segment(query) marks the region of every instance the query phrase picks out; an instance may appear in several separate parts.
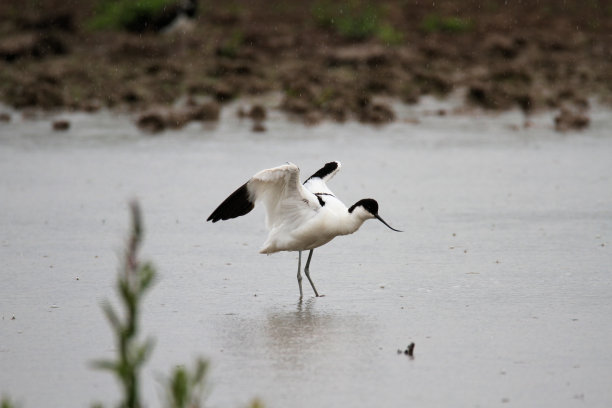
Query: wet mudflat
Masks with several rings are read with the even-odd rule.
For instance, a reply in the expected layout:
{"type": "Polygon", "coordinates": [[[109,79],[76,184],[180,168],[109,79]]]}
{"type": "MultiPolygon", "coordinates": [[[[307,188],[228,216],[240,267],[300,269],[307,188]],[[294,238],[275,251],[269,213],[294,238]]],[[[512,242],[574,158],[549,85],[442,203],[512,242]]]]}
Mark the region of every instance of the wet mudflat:
{"type": "MultiPolygon", "coordinates": [[[[523,129],[521,115],[513,112],[495,116],[422,117],[418,126],[400,119],[384,128],[326,123],[312,128],[271,115],[264,134],[252,132],[249,120],[221,120],[216,127],[202,129],[200,124],[152,137],[141,135],[128,118],[104,113],[70,116],[72,127],[65,133],[52,132],[48,121],[14,121],[0,127],[0,389],[28,407],[48,406],[83,407],[94,401],[115,402],[118,389],[108,374],[90,369],[88,361],[113,354],[114,344],[99,304],[104,299],[115,300],[113,287],[118,256],[128,227],[127,201],[137,196],[142,205],[146,224],[145,257],[154,261],[161,275],[146,303],[143,332],[157,338],[154,354],[146,369],[145,399],[150,407],[158,406],[160,378],[173,366],[203,354],[212,363],[207,404],[214,407],[240,407],[256,396],[268,407],[373,407],[507,406],[604,407],[612,403],[611,299],[612,171],[609,112],[593,110],[591,127],[583,133],[555,133],[548,115],[534,117],[531,128],[523,129]],[[266,234],[261,209],[240,219],[213,225],[204,221],[219,202],[257,170],[289,161],[299,164],[305,177],[329,160],[341,160],[344,168],[329,185],[347,205],[365,197],[377,198],[383,218],[405,233],[395,233],[376,222],[367,222],[355,235],[339,238],[315,251],[310,271],[324,297],[315,299],[306,285],[304,301],[299,302],[296,278],[297,253],[257,254],[266,234]],[[414,360],[396,352],[414,341],[414,360]]],[[[397,109],[404,118],[415,112],[397,109]]],[[[416,109],[437,109],[425,103],[416,109]]],[[[231,106],[222,114],[233,115],[231,106]]]]}

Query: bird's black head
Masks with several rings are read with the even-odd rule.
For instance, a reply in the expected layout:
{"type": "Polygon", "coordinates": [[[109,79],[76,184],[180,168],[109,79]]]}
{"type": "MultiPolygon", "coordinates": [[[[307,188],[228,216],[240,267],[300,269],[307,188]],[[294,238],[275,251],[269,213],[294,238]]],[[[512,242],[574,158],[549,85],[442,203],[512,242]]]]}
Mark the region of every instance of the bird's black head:
{"type": "Polygon", "coordinates": [[[375,217],[378,213],[378,209],[379,207],[377,201],[373,199],[369,198],[360,200],[348,209],[349,213],[353,213],[354,209],[360,206],[370,213],[375,217]]]}
{"type": "Polygon", "coordinates": [[[348,209],[349,213],[353,213],[356,208],[361,207],[375,218],[382,222],[386,226],[394,231],[403,232],[399,230],[395,229],[388,224],[378,215],[378,211],[379,207],[377,201],[370,198],[360,200],[348,209]]]}

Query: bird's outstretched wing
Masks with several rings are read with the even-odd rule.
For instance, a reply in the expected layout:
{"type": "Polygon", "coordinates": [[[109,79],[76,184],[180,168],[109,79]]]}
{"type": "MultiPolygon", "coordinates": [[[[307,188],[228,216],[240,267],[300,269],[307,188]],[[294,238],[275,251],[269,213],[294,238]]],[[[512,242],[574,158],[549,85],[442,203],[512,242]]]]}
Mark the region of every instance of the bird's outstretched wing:
{"type": "Polygon", "coordinates": [[[300,170],[296,165],[290,163],[274,168],[263,170],[254,175],[250,180],[233,193],[209,216],[208,221],[226,220],[247,214],[253,209],[256,202],[263,202],[266,208],[268,228],[272,228],[282,223],[293,223],[315,215],[320,207],[317,197],[302,186],[299,179],[300,170]]]}
{"type": "Polygon", "coordinates": [[[304,182],[304,186],[306,189],[314,194],[318,194],[329,195],[335,196],[333,192],[328,188],[326,183],[339,171],[341,167],[341,163],[337,161],[327,163],[304,182]]]}
{"type": "Polygon", "coordinates": [[[207,221],[211,221],[214,223],[220,220],[226,220],[238,217],[249,213],[254,207],[254,202],[252,199],[248,189],[248,182],[237,189],[218,206],[208,218],[207,221]]]}

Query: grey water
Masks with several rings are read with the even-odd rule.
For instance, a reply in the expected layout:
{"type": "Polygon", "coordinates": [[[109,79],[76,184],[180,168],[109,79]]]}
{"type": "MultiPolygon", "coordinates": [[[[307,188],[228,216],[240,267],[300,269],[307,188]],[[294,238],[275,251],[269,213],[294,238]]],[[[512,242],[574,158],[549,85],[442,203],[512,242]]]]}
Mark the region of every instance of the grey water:
{"type": "Polygon", "coordinates": [[[235,117],[236,104],[225,109],[219,125],[192,124],[182,130],[150,136],[138,132],[130,117],[108,112],[64,115],[73,124],[67,133],[52,132],[49,119],[23,120],[16,113],[10,123],[0,124],[0,394],[9,395],[26,407],[84,407],[98,400],[110,407],[119,400],[119,388],[109,374],[91,369],[91,360],[113,356],[115,345],[99,304],[105,299],[115,302],[114,283],[121,250],[128,230],[128,202],[136,197],[143,207],[145,226],[144,258],[154,261],[160,277],[145,302],[142,335],[156,338],[154,353],[144,372],[143,398],[149,407],[161,406],[161,383],[171,368],[202,356],[211,361],[206,402],[209,407],[242,407],[257,397],[268,407],[484,407],[501,406],[608,407],[612,405],[612,121],[610,110],[593,108],[590,129],[560,134],[552,129],[552,114],[535,115],[526,129],[520,113],[445,115],[431,114],[446,103],[427,99],[416,107],[397,107],[401,119],[385,127],[327,123],[310,128],[272,111],[264,133],[252,133],[250,121],[235,117]],[[214,224],[204,222],[213,209],[256,171],[290,161],[299,165],[305,178],[329,160],[340,160],[343,166],[329,186],[347,205],[367,197],[376,198],[384,219],[404,233],[395,233],[376,221],[368,221],[356,234],[338,238],[314,252],[310,273],[323,297],[315,298],[306,283],[304,301],[298,300],[297,253],[257,254],[266,236],[262,209],[238,219],[214,224]],[[414,359],[397,353],[414,341],[414,359]]]}

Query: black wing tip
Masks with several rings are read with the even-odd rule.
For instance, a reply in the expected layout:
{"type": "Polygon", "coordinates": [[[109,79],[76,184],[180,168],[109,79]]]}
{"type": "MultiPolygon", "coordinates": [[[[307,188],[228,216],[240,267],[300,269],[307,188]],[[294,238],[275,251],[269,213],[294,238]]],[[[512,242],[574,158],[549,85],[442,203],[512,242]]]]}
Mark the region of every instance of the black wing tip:
{"type": "Polygon", "coordinates": [[[305,181],[307,181],[313,178],[320,178],[322,179],[331,174],[338,169],[339,165],[340,164],[336,161],[332,161],[325,164],[322,168],[317,171],[311,176],[305,181]]]}
{"type": "Polygon", "coordinates": [[[214,223],[220,220],[226,220],[245,215],[251,211],[254,207],[254,203],[250,200],[247,183],[245,183],[235,191],[220,204],[206,220],[214,223]]]}

